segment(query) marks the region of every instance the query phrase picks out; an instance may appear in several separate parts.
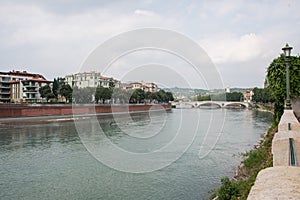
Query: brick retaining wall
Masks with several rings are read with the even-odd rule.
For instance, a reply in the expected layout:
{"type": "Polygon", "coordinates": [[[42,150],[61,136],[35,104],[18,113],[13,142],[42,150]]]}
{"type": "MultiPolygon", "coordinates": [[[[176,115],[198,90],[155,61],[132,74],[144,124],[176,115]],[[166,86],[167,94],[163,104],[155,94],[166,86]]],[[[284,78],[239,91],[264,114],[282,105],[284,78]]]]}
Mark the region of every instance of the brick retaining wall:
{"type": "Polygon", "coordinates": [[[75,106],[69,105],[6,105],[0,105],[0,118],[15,117],[29,117],[59,115],[85,114],[104,113],[118,112],[139,111],[146,111],[150,109],[156,110],[163,109],[171,109],[171,104],[162,104],[164,105],[156,104],[152,105],[138,104],[131,104],[127,105],[73,105],[75,106]]]}

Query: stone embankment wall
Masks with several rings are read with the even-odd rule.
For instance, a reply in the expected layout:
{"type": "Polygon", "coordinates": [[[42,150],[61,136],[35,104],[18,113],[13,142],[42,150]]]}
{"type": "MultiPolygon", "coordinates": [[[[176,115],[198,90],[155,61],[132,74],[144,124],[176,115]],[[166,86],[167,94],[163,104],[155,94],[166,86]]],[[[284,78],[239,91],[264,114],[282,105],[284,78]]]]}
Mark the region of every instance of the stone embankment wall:
{"type": "Polygon", "coordinates": [[[254,185],[251,190],[247,200],[274,199],[300,199],[300,169],[299,165],[300,159],[300,124],[295,115],[293,110],[285,110],[283,115],[278,126],[278,131],[275,135],[272,142],[273,167],[265,169],[259,172],[254,185]],[[294,147],[296,159],[297,162],[296,166],[291,166],[290,137],[294,142],[294,147]]]}
{"type": "Polygon", "coordinates": [[[0,118],[15,117],[26,117],[49,116],[60,115],[85,114],[91,114],[119,112],[124,112],[143,111],[154,110],[171,109],[171,104],[148,104],[126,104],[122,105],[66,105],[0,105],[0,118]]]}

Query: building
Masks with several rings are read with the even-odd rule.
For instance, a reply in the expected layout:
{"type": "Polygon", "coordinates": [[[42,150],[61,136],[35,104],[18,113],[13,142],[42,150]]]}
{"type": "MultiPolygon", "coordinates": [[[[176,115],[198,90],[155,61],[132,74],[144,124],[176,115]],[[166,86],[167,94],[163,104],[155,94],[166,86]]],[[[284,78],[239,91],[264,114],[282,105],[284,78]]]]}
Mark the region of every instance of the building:
{"type": "Polygon", "coordinates": [[[113,87],[114,88],[119,88],[121,85],[120,81],[115,79],[111,77],[107,77],[101,76],[99,80],[99,85],[100,87],[109,88],[113,87]]]}
{"type": "Polygon", "coordinates": [[[44,100],[40,97],[39,91],[39,88],[48,84],[52,83],[52,82],[48,80],[43,76],[39,74],[31,73],[26,72],[28,71],[13,71],[15,70],[8,72],[0,72],[0,102],[3,103],[22,103],[39,102],[44,100]]]}
{"type": "Polygon", "coordinates": [[[132,89],[140,89],[146,92],[152,92],[150,93],[157,92],[161,89],[154,83],[152,82],[131,82],[123,85],[123,89],[127,89],[125,90],[132,89]]]}
{"type": "Polygon", "coordinates": [[[264,88],[268,88],[269,84],[267,78],[266,78],[264,82],[264,88]]]}
{"type": "Polygon", "coordinates": [[[83,72],[70,75],[65,76],[65,81],[72,87],[84,88],[89,87],[95,87],[99,86],[99,80],[101,77],[101,73],[93,71],[89,72],[83,72]]]}
{"type": "Polygon", "coordinates": [[[107,88],[112,87],[120,87],[120,81],[117,80],[112,78],[113,77],[107,77],[101,76],[101,73],[99,72],[92,71],[90,72],[82,72],[70,75],[65,76],[65,82],[71,86],[71,87],[75,87],[82,88],[90,87],[94,88],[100,86],[107,88]]]}
{"type": "Polygon", "coordinates": [[[231,93],[230,86],[227,86],[226,89],[226,93],[231,93]]]}
{"type": "Polygon", "coordinates": [[[246,102],[250,103],[252,100],[252,98],[254,94],[253,90],[245,90],[244,92],[243,90],[244,102],[246,102]]]}

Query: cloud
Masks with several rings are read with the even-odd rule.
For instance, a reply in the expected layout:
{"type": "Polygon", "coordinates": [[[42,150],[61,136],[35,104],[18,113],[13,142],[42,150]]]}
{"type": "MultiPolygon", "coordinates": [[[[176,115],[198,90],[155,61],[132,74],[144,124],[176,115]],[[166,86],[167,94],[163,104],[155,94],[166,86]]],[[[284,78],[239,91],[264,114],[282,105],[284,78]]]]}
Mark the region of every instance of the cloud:
{"type": "Polygon", "coordinates": [[[252,59],[260,55],[263,48],[264,42],[263,38],[259,35],[252,33],[246,34],[239,36],[226,33],[222,33],[210,37],[203,40],[198,43],[205,45],[204,47],[215,63],[220,64],[230,62],[230,63],[239,62],[244,62],[252,59]]]}
{"type": "MultiPolygon", "coordinates": [[[[16,68],[27,66],[24,70],[43,73],[50,78],[76,72],[80,65],[90,52],[104,41],[120,33],[143,27],[159,27],[180,32],[197,41],[205,50],[216,64],[222,67],[221,71],[236,70],[252,66],[248,71],[252,70],[261,73],[258,69],[269,64],[273,58],[281,54],[281,47],[287,42],[294,47],[293,52],[297,54],[300,48],[299,34],[300,30],[299,26],[300,16],[298,11],[300,7],[300,1],[275,1],[271,4],[267,2],[257,1],[246,2],[237,0],[227,1],[184,1],[180,2],[151,0],[147,1],[112,1],[106,0],[100,1],[84,0],[64,1],[55,0],[51,1],[30,0],[26,1],[17,0],[13,1],[0,2],[0,50],[1,56],[0,63],[1,69],[8,66],[16,66],[16,68]],[[251,65],[241,65],[241,63],[251,63],[251,65]]],[[[249,82],[242,76],[236,81],[244,85],[252,84],[254,80],[249,82]]],[[[227,79],[232,79],[228,74],[227,79]]]]}
{"type": "Polygon", "coordinates": [[[149,16],[153,16],[156,14],[152,11],[146,10],[142,10],[138,9],[134,11],[134,14],[139,15],[149,16]]]}

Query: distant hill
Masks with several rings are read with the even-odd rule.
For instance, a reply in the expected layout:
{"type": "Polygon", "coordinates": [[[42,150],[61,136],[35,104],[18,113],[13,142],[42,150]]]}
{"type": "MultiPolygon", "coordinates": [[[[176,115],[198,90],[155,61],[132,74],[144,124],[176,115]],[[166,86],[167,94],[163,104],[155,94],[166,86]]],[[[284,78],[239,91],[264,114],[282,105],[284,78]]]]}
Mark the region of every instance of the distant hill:
{"type": "MultiPolygon", "coordinates": [[[[161,88],[164,90],[170,92],[172,92],[175,99],[180,99],[187,98],[191,99],[191,97],[199,95],[207,95],[213,93],[220,93],[225,92],[225,89],[216,89],[211,91],[204,89],[186,88],[172,87],[174,88],[161,88]]],[[[230,88],[230,91],[233,92],[241,92],[246,90],[250,90],[254,88],[230,88]]]]}

